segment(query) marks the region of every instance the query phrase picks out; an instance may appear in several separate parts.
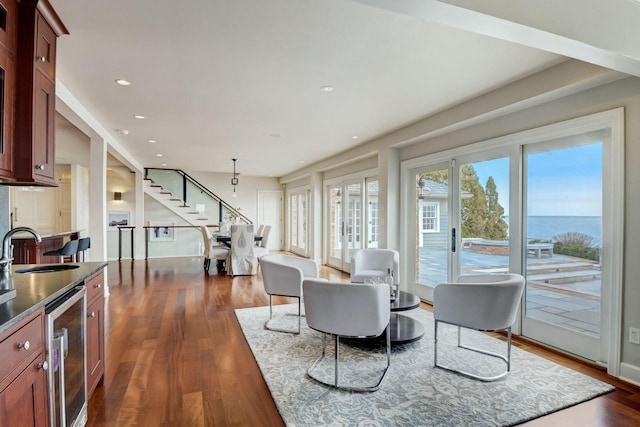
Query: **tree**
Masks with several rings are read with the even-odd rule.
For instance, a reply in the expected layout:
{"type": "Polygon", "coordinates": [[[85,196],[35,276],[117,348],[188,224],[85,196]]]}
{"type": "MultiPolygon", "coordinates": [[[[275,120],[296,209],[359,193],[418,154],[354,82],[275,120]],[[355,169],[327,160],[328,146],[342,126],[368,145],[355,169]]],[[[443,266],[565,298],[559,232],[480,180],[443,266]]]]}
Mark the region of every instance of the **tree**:
{"type": "Polygon", "coordinates": [[[487,207],[485,191],[480,184],[473,165],[463,165],[461,169],[461,190],[471,195],[472,197],[462,198],[462,237],[485,237],[485,224],[487,216],[487,207]]]}
{"type": "MultiPolygon", "coordinates": [[[[502,240],[507,238],[508,226],[503,218],[504,209],[499,203],[498,192],[493,177],[489,177],[484,189],[480,183],[473,165],[466,164],[461,167],[460,183],[462,192],[461,209],[462,228],[460,236],[470,238],[482,238],[496,240],[502,240]]],[[[442,184],[448,185],[448,169],[422,173],[419,178],[442,184]]]]}
{"type": "Polygon", "coordinates": [[[487,181],[485,188],[487,203],[487,219],[485,229],[485,238],[495,240],[502,240],[507,238],[508,224],[503,220],[504,208],[499,203],[499,198],[495,182],[492,176],[490,176],[487,181]]]}

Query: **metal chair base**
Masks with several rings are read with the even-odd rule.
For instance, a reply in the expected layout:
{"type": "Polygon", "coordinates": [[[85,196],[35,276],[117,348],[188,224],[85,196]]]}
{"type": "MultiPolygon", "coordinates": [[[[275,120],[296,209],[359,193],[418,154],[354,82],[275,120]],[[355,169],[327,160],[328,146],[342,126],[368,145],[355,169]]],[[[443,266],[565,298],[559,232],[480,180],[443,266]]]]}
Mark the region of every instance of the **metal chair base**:
{"type": "MultiPolygon", "coordinates": [[[[346,391],[363,392],[373,392],[378,390],[386,377],[390,366],[391,345],[390,338],[390,330],[388,324],[385,331],[386,337],[387,359],[387,364],[383,372],[378,381],[375,385],[366,387],[359,387],[339,384],[339,336],[334,334],[335,344],[335,353],[334,382],[332,383],[327,382],[313,375],[313,371],[318,364],[325,358],[326,350],[326,333],[323,333],[322,342],[322,355],[307,369],[307,375],[315,381],[329,387],[346,391]]],[[[348,338],[375,338],[373,337],[345,337],[348,338]]]]}
{"type": "Polygon", "coordinates": [[[279,328],[271,327],[270,324],[273,319],[273,314],[272,295],[269,295],[269,299],[270,317],[268,321],[264,323],[264,328],[272,331],[288,333],[296,335],[299,335],[301,330],[301,318],[303,317],[301,314],[301,298],[297,296],[298,302],[298,313],[297,315],[298,319],[298,325],[297,330],[291,330],[279,328]]]}
{"type": "Polygon", "coordinates": [[[502,360],[506,363],[506,370],[498,375],[492,376],[483,376],[445,366],[438,363],[437,355],[438,329],[438,325],[439,321],[434,321],[434,367],[435,367],[470,378],[486,382],[493,382],[506,376],[510,373],[511,363],[511,327],[507,328],[507,356],[464,345],[461,342],[461,327],[458,325],[458,342],[457,347],[472,351],[502,360]]]}

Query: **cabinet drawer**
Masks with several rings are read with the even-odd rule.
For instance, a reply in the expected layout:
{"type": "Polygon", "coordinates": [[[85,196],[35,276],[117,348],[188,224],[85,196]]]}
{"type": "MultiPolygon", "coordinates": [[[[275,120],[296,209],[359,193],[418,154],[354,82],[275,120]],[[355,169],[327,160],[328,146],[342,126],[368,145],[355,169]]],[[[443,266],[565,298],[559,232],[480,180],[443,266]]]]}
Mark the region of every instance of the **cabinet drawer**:
{"type": "Polygon", "coordinates": [[[56,34],[40,13],[37,13],[36,54],[34,60],[35,60],[36,68],[53,81],[55,81],[55,69],[56,47],[56,34]]]}
{"type": "Polygon", "coordinates": [[[104,295],[104,274],[103,270],[101,270],[92,276],[86,279],[85,278],[85,283],[87,295],[87,300],[89,303],[98,296],[104,295]]]}
{"type": "Polygon", "coordinates": [[[0,381],[4,380],[9,374],[23,362],[31,357],[35,354],[41,352],[44,339],[44,334],[42,318],[42,314],[40,314],[13,333],[6,337],[3,336],[0,342],[0,353],[3,359],[0,365],[0,381]]]}

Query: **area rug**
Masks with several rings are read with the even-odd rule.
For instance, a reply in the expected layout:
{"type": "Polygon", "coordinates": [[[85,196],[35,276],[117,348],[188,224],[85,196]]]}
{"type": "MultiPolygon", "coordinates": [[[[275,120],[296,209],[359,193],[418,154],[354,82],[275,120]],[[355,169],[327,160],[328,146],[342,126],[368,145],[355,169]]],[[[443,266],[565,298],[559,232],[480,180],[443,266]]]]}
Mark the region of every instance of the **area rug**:
{"type": "MultiPolygon", "coordinates": [[[[306,375],[307,369],[320,354],[322,335],[308,327],[303,319],[301,335],[294,335],[266,330],[263,325],[269,316],[269,307],[235,309],[239,323],[284,421],[290,427],[313,426],[507,426],[521,423],[588,400],[614,390],[612,386],[517,348],[512,348],[512,371],[506,378],[490,383],[481,382],[433,367],[433,320],[431,312],[419,308],[405,313],[423,322],[426,332],[424,338],[415,343],[393,346],[390,371],[380,389],[372,394],[340,391],[318,384],[306,375]]],[[[386,364],[383,343],[369,340],[348,340],[340,345],[342,381],[363,385],[374,383],[386,364]]],[[[441,324],[438,344],[439,362],[451,366],[491,375],[504,368],[504,363],[457,347],[457,328],[441,324]]],[[[463,343],[503,354],[507,351],[505,342],[478,332],[463,330],[463,343]]],[[[273,309],[280,327],[296,328],[296,317],[282,314],[297,312],[297,305],[280,305],[273,309]]],[[[317,373],[331,381],[333,374],[333,347],[329,345],[327,363],[319,365],[317,373]]]]}

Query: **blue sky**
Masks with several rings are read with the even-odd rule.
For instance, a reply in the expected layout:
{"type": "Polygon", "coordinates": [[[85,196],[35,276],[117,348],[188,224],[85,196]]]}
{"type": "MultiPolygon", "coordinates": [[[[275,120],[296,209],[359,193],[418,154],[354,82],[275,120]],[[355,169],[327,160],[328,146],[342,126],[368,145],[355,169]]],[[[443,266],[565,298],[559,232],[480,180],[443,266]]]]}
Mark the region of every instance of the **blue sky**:
{"type": "MultiPolygon", "coordinates": [[[[528,216],[601,216],[602,200],[602,143],[592,144],[528,155],[528,216]]],[[[490,175],[494,177],[499,195],[499,200],[505,211],[505,215],[509,214],[508,203],[509,184],[508,179],[508,159],[503,158],[473,164],[482,186],[484,186],[490,175]]]]}

